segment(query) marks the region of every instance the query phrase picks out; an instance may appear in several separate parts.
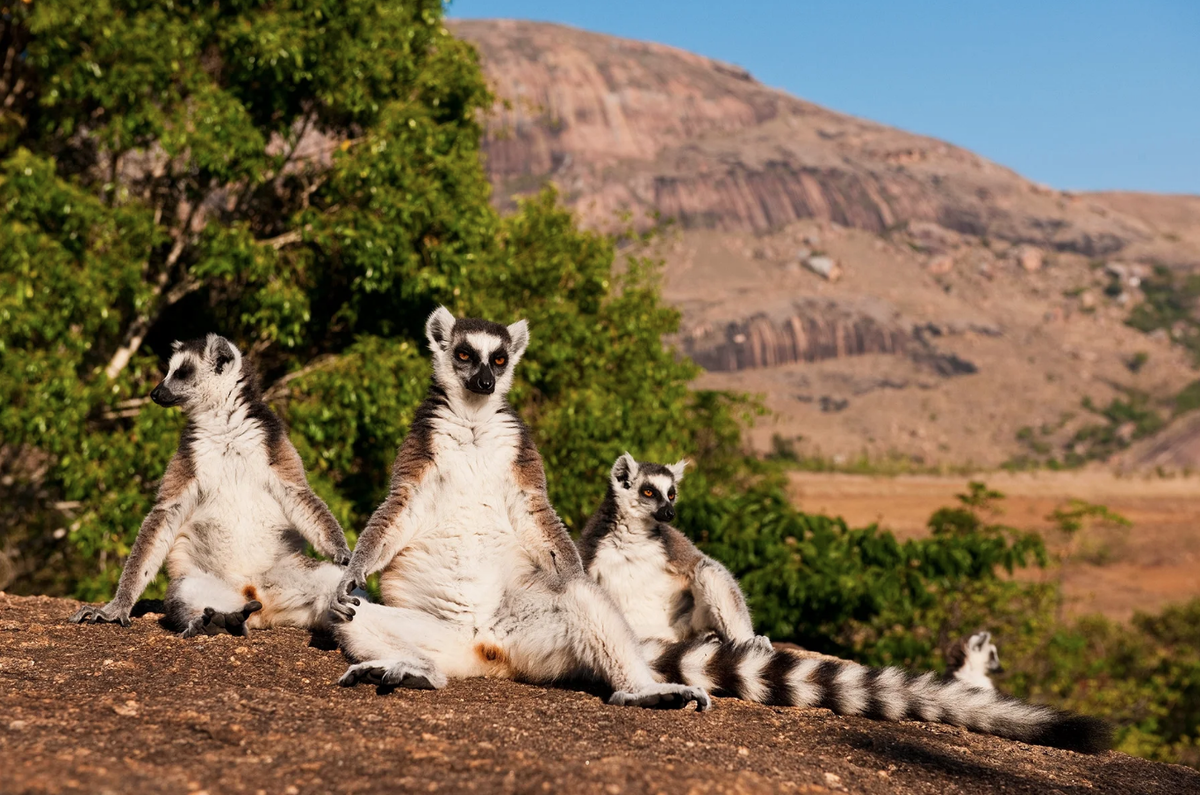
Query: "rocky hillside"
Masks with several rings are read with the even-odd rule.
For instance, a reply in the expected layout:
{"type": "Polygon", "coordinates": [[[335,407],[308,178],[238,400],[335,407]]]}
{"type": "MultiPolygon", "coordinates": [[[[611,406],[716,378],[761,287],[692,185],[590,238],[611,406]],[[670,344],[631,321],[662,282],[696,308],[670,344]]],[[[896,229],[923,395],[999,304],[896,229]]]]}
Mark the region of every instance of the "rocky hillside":
{"type": "Polygon", "coordinates": [[[828,110],[760,84],[743,69],[667,47],[540,23],[472,20],[451,23],[455,32],[476,44],[500,102],[487,121],[486,160],[501,206],[551,180],[585,223],[607,229],[622,225],[621,212],[645,226],[654,212],[674,221],[654,252],[666,261],[664,293],[685,315],[679,345],[710,371],[702,384],[763,394],[775,416],[754,431],[751,441],[764,450],[779,436],[809,455],[837,458],[901,456],[924,464],[992,465],[1029,453],[1029,428],[1038,448],[1062,452],[1081,427],[1099,421],[1080,406],[1084,397],[1101,407],[1131,387],[1164,402],[1196,376],[1165,334],[1152,338],[1123,325],[1130,309],[1143,298],[1139,286],[1156,262],[1180,269],[1200,268],[1200,197],[1068,193],[1045,187],[961,148],[828,110]]]}
{"type": "Polygon", "coordinates": [[[710,713],[666,712],[608,707],[597,694],[484,680],[455,682],[442,691],[397,691],[383,696],[371,688],[342,689],[334,683],[345,667],[340,652],[324,650],[301,630],[262,631],[246,639],[221,636],[183,640],[162,630],[152,616],[134,619],[132,627],[68,625],[65,620],[78,603],[46,598],[14,598],[0,592],[0,689],[4,702],[0,739],[6,761],[0,793],[286,793],[375,792],[770,793],[1093,793],[1178,795],[1200,791],[1200,773],[1110,752],[1098,757],[1023,745],[942,726],[838,718],[827,711],[759,707],[721,699],[710,713]]]}

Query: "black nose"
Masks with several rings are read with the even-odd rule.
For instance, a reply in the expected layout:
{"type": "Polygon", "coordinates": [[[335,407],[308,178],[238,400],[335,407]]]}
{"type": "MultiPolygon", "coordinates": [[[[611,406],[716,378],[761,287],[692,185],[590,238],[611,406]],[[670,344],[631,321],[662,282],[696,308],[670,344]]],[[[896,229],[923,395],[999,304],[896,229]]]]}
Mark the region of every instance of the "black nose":
{"type": "Polygon", "coordinates": [[[170,407],[176,405],[178,401],[177,397],[168,389],[164,385],[164,383],[161,383],[154,388],[150,394],[151,400],[157,404],[164,407],[170,407]]]}
{"type": "Polygon", "coordinates": [[[675,513],[674,509],[669,503],[660,507],[654,514],[654,518],[659,521],[667,522],[673,520],[675,517],[675,513]]]}
{"type": "Polygon", "coordinates": [[[488,395],[494,393],[495,383],[494,375],[489,367],[483,367],[468,380],[466,385],[469,390],[477,394],[488,395]]]}

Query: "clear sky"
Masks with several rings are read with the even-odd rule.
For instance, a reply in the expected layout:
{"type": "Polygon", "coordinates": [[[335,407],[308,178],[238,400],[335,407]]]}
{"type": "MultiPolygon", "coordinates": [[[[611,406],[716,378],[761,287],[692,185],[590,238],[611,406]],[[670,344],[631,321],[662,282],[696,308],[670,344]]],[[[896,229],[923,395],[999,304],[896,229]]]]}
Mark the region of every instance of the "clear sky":
{"type": "Polygon", "coordinates": [[[1200,194],[1200,0],[650,0],[453,0],[448,7],[450,17],[531,19],[564,23],[589,30],[668,44],[746,67],[758,80],[824,106],[955,143],[1012,168],[1034,180],[1062,189],[1121,189],[1200,194]]]}

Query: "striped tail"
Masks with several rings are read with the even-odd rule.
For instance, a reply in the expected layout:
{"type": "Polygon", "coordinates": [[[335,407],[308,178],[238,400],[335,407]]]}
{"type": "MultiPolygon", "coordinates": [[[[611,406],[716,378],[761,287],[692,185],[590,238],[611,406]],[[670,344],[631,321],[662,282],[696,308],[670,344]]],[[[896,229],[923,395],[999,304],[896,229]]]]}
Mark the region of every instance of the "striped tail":
{"type": "Polygon", "coordinates": [[[896,668],[872,668],[845,660],[808,658],[786,651],[771,651],[758,646],[721,641],[712,634],[684,642],[667,644],[648,642],[646,650],[656,672],[665,681],[699,687],[744,700],[770,705],[827,708],[840,715],[892,721],[915,720],[948,724],[1027,743],[1090,753],[1100,753],[1111,747],[1111,728],[1105,721],[1026,702],[994,691],[971,687],[959,681],[940,681],[933,672],[917,676],[896,668]]]}

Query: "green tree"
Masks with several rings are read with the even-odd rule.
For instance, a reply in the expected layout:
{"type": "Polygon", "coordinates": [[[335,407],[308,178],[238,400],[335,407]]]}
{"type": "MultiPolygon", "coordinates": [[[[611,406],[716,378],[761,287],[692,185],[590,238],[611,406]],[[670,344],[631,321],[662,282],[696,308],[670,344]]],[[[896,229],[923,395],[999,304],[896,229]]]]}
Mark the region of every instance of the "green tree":
{"type": "Polygon", "coordinates": [[[577,526],[599,499],[608,465],[625,447],[656,458],[692,454],[713,470],[737,459],[736,399],[687,389],[696,369],[660,343],[679,320],[658,298],[654,264],[634,257],[620,275],[613,274],[614,241],[579,229],[547,192],[503,220],[493,210],[479,155],[479,115],[492,103],[472,48],[447,34],[437,0],[199,4],[68,0],[17,5],[5,19],[0,44],[6,48],[0,151],[0,435],[8,487],[5,559],[21,590],[64,591],[95,600],[109,593],[177,438],[182,418],[145,400],[172,340],[220,330],[252,354],[321,494],[352,533],[381,499],[391,458],[429,381],[421,325],[439,302],[459,313],[531,321],[533,342],[513,397],[533,424],[550,472],[552,495],[568,522],[577,526]]]}

